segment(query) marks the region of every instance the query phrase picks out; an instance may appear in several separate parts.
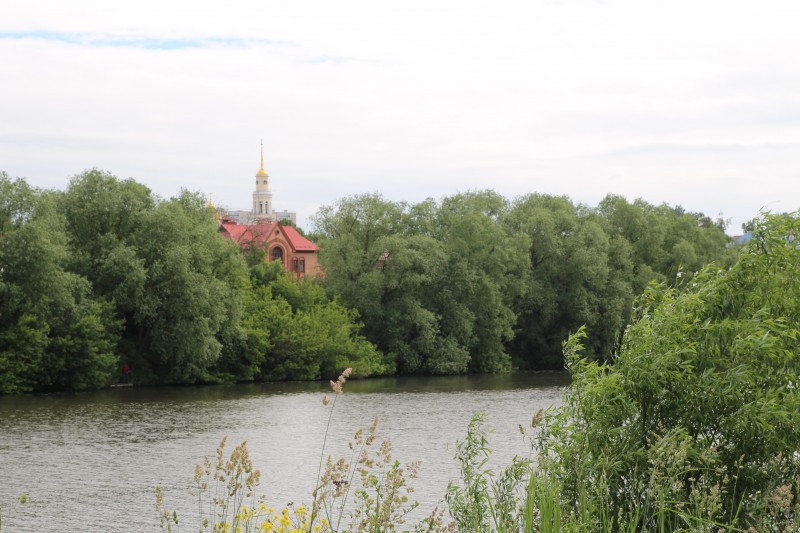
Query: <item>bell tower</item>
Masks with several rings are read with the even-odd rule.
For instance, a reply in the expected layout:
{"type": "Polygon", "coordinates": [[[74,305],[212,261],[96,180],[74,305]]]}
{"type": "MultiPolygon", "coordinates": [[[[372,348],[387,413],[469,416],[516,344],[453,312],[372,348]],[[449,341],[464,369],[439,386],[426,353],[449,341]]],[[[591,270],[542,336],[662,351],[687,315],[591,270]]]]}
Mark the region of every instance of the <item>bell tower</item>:
{"type": "Polygon", "coordinates": [[[273,211],[272,199],[272,195],[269,184],[269,175],[264,169],[263,146],[263,140],[261,143],[261,164],[256,176],[256,187],[253,194],[252,217],[256,220],[271,220],[275,218],[273,211]]]}

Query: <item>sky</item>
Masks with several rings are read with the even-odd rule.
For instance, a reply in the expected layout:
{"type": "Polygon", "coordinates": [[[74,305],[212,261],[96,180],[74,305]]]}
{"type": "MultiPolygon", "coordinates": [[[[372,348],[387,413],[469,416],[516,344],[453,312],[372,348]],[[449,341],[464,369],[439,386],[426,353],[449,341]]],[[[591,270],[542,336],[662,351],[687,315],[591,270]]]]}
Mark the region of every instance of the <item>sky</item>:
{"type": "Polygon", "coordinates": [[[379,192],[389,200],[415,202],[475,190],[492,189],[510,200],[533,192],[564,196],[594,207],[609,193],[729,219],[731,235],[762,210],[781,212],[800,209],[800,3],[796,0],[603,0],[408,0],[402,1],[166,0],[1,0],[0,5],[0,170],[40,188],[66,189],[70,178],[89,168],[101,168],[121,178],[132,177],[166,199],[184,188],[208,195],[218,207],[250,208],[262,143],[276,210],[297,211],[299,226],[312,230],[311,217],[321,206],[355,194],[379,192]]]}

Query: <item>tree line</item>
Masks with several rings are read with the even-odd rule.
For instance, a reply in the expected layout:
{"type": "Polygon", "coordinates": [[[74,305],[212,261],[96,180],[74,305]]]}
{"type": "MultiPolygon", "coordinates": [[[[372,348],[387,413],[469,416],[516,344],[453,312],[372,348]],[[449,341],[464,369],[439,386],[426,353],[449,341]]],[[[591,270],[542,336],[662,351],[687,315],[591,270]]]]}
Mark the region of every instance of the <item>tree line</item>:
{"type": "Polygon", "coordinates": [[[121,180],[100,170],[91,170],[74,177],[65,191],[40,190],[0,173],[0,392],[100,389],[120,379],[123,365],[131,370],[133,379],[139,384],[180,384],[261,379],[312,379],[335,374],[341,367],[352,366],[364,375],[384,372],[381,358],[375,347],[360,335],[355,312],[328,298],[323,288],[314,282],[293,283],[255,252],[247,254],[219,234],[213,211],[201,195],[184,191],[172,199],[160,199],[145,186],[131,179],[121,180]]]}
{"type": "Polygon", "coordinates": [[[620,196],[608,195],[594,208],[572,202],[568,197],[532,194],[510,201],[492,191],[477,191],[419,203],[392,202],[375,193],[350,197],[320,209],[314,220],[328,292],[338,295],[343,304],[358,311],[364,323],[364,333],[395,366],[396,372],[445,374],[506,371],[510,369],[563,369],[562,341],[584,324],[587,332],[587,351],[600,361],[610,358],[631,316],[633,301],[652,282],[675,284],[713,261],[724,267],[734,264],[738,251],[730,247],[723,221],[667,205],[654,206],[640,199],[630,203],[620,196]]]}
{"type": "Polygon", "coordinates": [[[563,368],[561,344],[568,334],[584,324],[591,340],[586,348],[601,361],[611,355],[630,317],[632,301],[652,281],[674,282],[681,273],[690,274],[708,262],[731,265],[737,252],[729,248],[722,221],[673,207],[608,196],[595,209],[571,202],[569,198],[533,194],[510,201],[491,191],[470,192],[414,204],[389,201],[374,193],[347,198],[318,210],[310,237],[318,242],[324,278],[293,281],[259,249],[242,249],[219,234],[213,212],[202,195],[184,190],[169,200],[160,198],[142,184],[95,169],[74,176],[65,191],[40,190],[0,172],[0,393],[101,388],[119,380],[122,367],[130,368],[137,384],[333,378],[342,367],[354,367],[354,374],[502,372],[515,368],[563,368]]]}

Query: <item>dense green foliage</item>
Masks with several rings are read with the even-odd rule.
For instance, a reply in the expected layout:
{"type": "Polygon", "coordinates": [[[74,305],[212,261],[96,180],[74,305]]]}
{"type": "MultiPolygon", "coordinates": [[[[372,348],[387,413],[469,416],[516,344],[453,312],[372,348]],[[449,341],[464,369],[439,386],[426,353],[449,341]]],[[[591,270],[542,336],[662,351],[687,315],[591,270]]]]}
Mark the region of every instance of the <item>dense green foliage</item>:
{"type": "Polygon", "coordinates": [[[339,295],[345,305],[358,309],[365,322],[365,335],[395,362],[400,372],[460,373],[471,371],[489,372],[508,369],[511,363],[503,344],[513,337],[514,312],[511,308],[512,296],[520,287],[519,279],[525,268],[523,257],[515,254],[512,239],[496,224],[484,223],[493,213],[505,209],[505,200],[492,192],[456,196],[443,201],[441,206],[427,202],[414,207],[388,202],[375,195],[346,199],[336,207],[323,208],[317,218],[318,231],[323,235],[321,259],[326,274],[325,283],[330,292],[339,295]]]}
{"type": "Polygon", "coordinates": [[[69,269],[71,255],[64,220],[56,211],[57,197],[52,193],[41,193],[31,188],[22,180],[9,180],[5,174],[0,174],[0,370],[0,392],[17,392],[35,389],[90,389],[105,385],[117,369],[115,344],[120,326],[108,302],[95,296],[89,281],[69,269]]]}
{"type": "Polygon", "coordinates": [[[794,238],[800,233],[800,222],[795,214],[762,219],[748,250],[732,268],[707,267],[691,280],[674,288],[654,284],[639,301],[635,323],[627,329],[619,353],[611,365],[599,364],[581,356],[583,333],[573,336],[566,346],[567,360],[574,379],[563,410],[553,418],[543,438],[543,468],[559,490],[568,514],[580,508],[603,509],[608,519],[637,523],[636,530],[716,530],[715,523],[762,531],[783,531],[781,524],[796,524],[800,467],[800,305],[800,250],[794,238]]]}
{"type": "Polygon", "coordinates": [[[159,202],[147,188],[131,180],[119,181],[113,176],[94,170],[75,177],[59,202],[66,224],[66,234],[72,253],[71,270],[88,281],[97,297],[112,303],[125,327],[121,345],[123,356],[142,377],[177,383],[188,383],[209,379],[209,371],[219,357],[221,349],[219,338],[235,335],[241,312],[239,287],[246,281],[246,269],[236,249],[216,234],[216,226],[201,196],[183,191],[178,197],[159,202]]]}
{"type": "Polygon", "coordinates": [[[632,203],[610,195],[595,209],[573,204],[568,198],[533,194],[510,202],[490,191],[457,194],[437,202],[430,200],[414,205],[392,202],[374,194],[352,197],[322,208],[315,218],[327,291],[340,296],[343,305],[357,309],[365,323],[365,335],[395,362],[399,372],[453,373],[502,371],[511,368],[562,368],[561,344],[570,332],[585,324],[590,338],[588,349],[599,359],[610,358],[629,319],[633,299],[652,281],[675,281],[678,271],[693,273],[712,260],[729,266],[737,252],[728,248],[723,223],[669,206],[653,206],[639,200],[632,203]]]}
{"type": "Polygon", "coordinates": [[[313,282],[294,284],[260,258],[245,257],[238,246],[222,237],[203,196],[185,191],[166,201],[132,179],[120,180],[105,172],[91,170],[74,177],[65,192],[40,191],[0,173],[0,393],[40,390],[83,390],[103,387],[120,380],[123,366],[130,368],[137,383],[187,383],[263,379],[316,379],[335,376],[342,366],[352,366],[358,376],[387,371],[375,347],[360,336],[356,314],[330,298],[313,282]]]}
{"type": "Polygon", "coordinates": [[[281,272],[278,265],[262,264],[259,269],[271,268],[274,276],[272,282],[258,281],[246,297],[244,326],[251,343],[244,352],[255,373],[251,376],[275,380],[310,380],[336,376],[342,368],[352,367],[357,376],[386,373],[391,369],[384,368],[380,355],[372,344],[364,341],[358,334],[360,329],[355,312],[343,307],[335,300],[329,300],[321,287],[314,280],[295,281],[281,272]]]}
{"type": "Polygon", "coordinates": [[[40,191],[2,173],[0,183],[0,393],[40,390],[82,390],[102,387],[119,380],[123,366],[131,369],[137,383],[198,383],[219,381],[334,377],[341,367],[353,367],[356,374],[501,372],[516,368],[562,368],[561,341],[585,324],[589,351],[598,361],[610,358],[629,319],[632,301],[650,281],[675,281],[678,271],[693,273],[709,262],[730,263],[736,251],[727,248],[722,223],[674,208],[608,196],[596,209],[574,204],[567,198],[532,194],[510,202],[492,191],[465,193],[413,205],[389,201],[376,194],[352,197],[322,208],[315,217],[315,238],[319,239],[324,277],[297,283],[267,263],[263,250],[243,250],[220,235],[212,212],[201,195],[185,191],[165,201],[132,179],[121,180],[97,169],[73,177],[65,191],[40,191]]]}

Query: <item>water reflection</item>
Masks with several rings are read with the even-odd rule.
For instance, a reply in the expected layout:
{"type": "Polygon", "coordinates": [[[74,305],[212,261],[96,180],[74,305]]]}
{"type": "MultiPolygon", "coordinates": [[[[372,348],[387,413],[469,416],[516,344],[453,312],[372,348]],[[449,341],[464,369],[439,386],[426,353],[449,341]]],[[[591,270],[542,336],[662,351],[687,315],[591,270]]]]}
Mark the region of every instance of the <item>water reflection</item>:
{"type": "MultiPolygon", "coordinates": [[[[255,465],[262,470],[262,492],[277,505],[306,501],[314,483],[329,411],[320,404],[321,395],[330,389],[323,383],[278,383],[185,388],[121,389],[93,393],[11,397],[0,397],[0,504],[3,508],[3,531],[154,531],[154,486],[161,484],[169,504],[191,523],[195,507],[187,491],[195,465],[212,452],[225,434],[231,445],[247,439],[255,465]],[[31,500],[25,505],[15,504],[16,496],[25,493],[31,500]]],[[[381,419],[378,433],[391,439],[397,460],[422,460],[420,478],[414,483],[417,498],[430,509],[442,498],[448,480],[459,473],[452,457],[454,441],[462,438],[472,412],[487,411],[489,423],[495,430],[491,442],[498,465],[527,450],[516,428],[528,422],[536,409],[557,403],[569,376],[549,373],[507,376],[401,377],[347,382],[345,395],[338,397],[326,453],[341,454],[356,428],[368,426],[375,415],[381,419]]]]}

